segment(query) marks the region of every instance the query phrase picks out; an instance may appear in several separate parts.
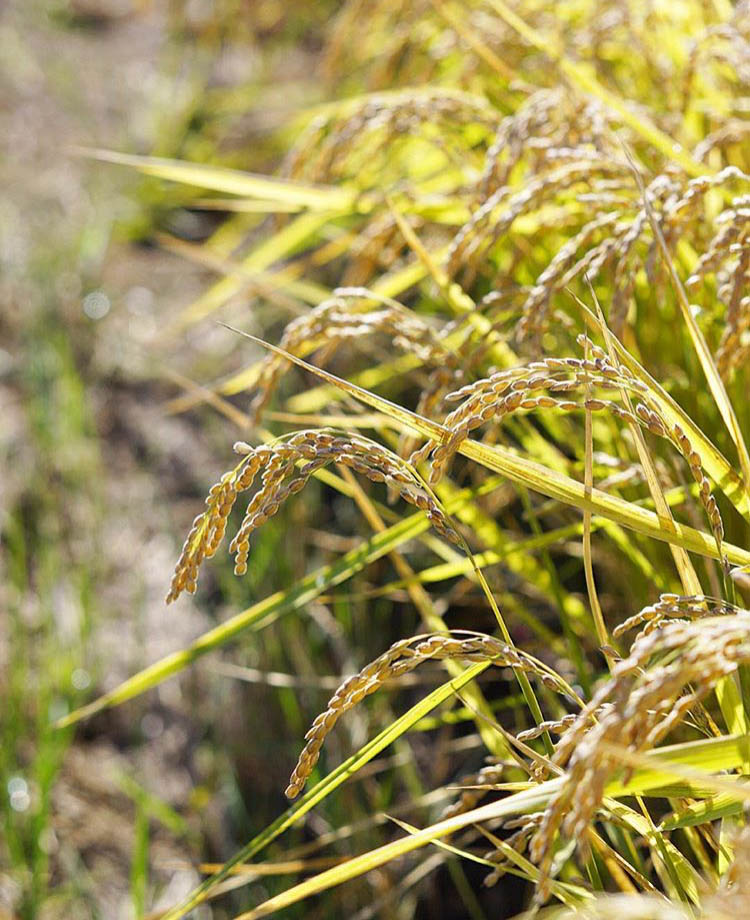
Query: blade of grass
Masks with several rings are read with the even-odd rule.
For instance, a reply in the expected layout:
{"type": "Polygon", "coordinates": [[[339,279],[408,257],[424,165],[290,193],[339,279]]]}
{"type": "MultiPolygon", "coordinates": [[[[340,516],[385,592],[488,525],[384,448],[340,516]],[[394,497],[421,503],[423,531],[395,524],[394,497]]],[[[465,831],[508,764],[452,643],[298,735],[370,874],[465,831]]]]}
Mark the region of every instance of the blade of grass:
{"type": "Polygon", "coordinates": [[[709,823],[722,818],[734,816],[743,812],[747,806],[745,801],[733,793],[720,793],[705,799],[694,802],[676,811],[662,820],[659,826],[664,832],[709,823]]]}
{"type": "Polygon", "coordinates": [[[113,164],[131,167],[146,175],[233,195],[267,201],[278,201],[283,207],[291,205],[318,211],[339,211],[365,213],[372,207],[372,199],[362,197],[356,189],[347,189],[340,186],[321,186],[299,183],[294,181],[252,174],[228,168],[153,157],[133,155],[93,148],[77,148],[76,152],[96,160],[113,164]]]}
{"type": "MultiPolygon", "coordinates": [[[[238,916],[234,920],[256,920],[361,875],[412,851],[449,835],[469,825],[538,810],[558,791],[563,780],[558,778],[531,787],[500,800],[438,822],[417,832],[352,859],[345,864],[319,874],[266,901],[257,907],[238,916]]],[[[674,765],[687,762],[710,762],[713,769],[724,769],[737,766],[744,756],[745,740],[735,738],[721,738],[675,746],[644,755],[648,766],[637,767],[627,784],[616,778],[607,785],[606,794],[611,797],[626,794],[633,795],[663,783],[665,776],[670,776],[674,765]]],[[[167,920],[177,920],[177,915],[167,920]]]]}
{"type": "Polygon", "coordinates": [[[198,210],[215,210],[224,212],[255,213],[263,214],[298,213],[303,210],[304,206],[296,202],[289,202],[285,203],[278,200],[258,198],[197,198],[188,203],[189,207],[198,210]]]}
{"type": "Polygon", "coordinates": [[[242,277],[246,279],[245,290],[250,294],[259,296],[279,305],[293,315],[304,313],[307,305],[317,305],[330,294],[327,288],[314,282],[296,278],[297,272],[290,271],[288,267],[275,271],[269,271],[258,268],[254,269],[223,254],[217,254],[208,246],[191,243],[163,233],[156,233],[153,238],[162,248],[181,256],[198,265],[208,268],[224,276],[242,277]]]}
{"type": "MultiPolygon", "coordinates": [[[[182,311],[175,320],[166,327],[162,337],[170,342],[176,333],[201,320],[220,308],[228,301],[243,290],[247,282],[245,271],[253,273],[269,269],[271,265],[289,257],[298,247],[308,242],[327,224],[341,214],[341,212],[306,212],[301,214],[275,234],[265,240],[240,261],[241,272],[227,276],[214,284],[202,295],[182,311]]],[[[290,273],[284,275],[285,279],[297,276],[290,273]]]]}
{"type": "MultiPolygon", "coordinates": [[[[665,772],[681,780],[685,780],[708,792],[721,794],[734,797],[737,801],[750,802],[750,784],[724,776],[715,776],[697,768],[690,763],[684,761],[670,760],[663,763],[662,768],[665,772]]],[[[648,755],[641,752],[633,751],[623,746],[610,742],[603,743],[602,749],[617,759],[621,763],[633,768],[649,768],[648,755]]],[[[738,738],[745,736],[732,736],[738,738]]],[[[746,741],[743,747],[747,747],[746,741]]]]}
{"type": "MultiPolygon", "coordinates": [[[[583,539],[582,543],[585,578],[591,611],[600,648],[610,647],[610,639],[605,623],[597,592],[593,569],[591,550],[591,528],[592,514],[588,509],[583,512],[583,539]]],[[[585,455],[584,488],[587,495],[591,494],[593,487],[593,448],[592,415],[591,410],[585,409],[585,455]]],[[[590,386],[587,373],[585,379],[585,397],[587,401],[590,397],[590,386]]],[[[589,356],[589,341],[587,337],[585,343],[584,357],[588,362],[589,356]]],[[[610,671],[613,666],[613,658],[609,655],[605,655],[610,671]]]]}

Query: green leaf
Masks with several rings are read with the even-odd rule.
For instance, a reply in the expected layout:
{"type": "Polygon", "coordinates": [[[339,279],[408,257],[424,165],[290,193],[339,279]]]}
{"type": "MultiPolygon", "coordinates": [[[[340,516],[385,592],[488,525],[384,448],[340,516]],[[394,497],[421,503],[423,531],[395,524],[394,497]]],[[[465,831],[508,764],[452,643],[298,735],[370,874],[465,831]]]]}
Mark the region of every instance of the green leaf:
{"type": "MultiPolygon", "coordinates": [[[[238,916],[234,920],[255,920],[347,881],[470,825],[536,811],[544,807],[561,786],[565,778],[556,778],[516,793],[505,798],[438,822],[417,832],[359,856],[309,879],[268,900],[252,910],[238,916]]],[[[605,792],[610,797],[643,793],[664,784],[665,779],[670,780],[669,764],[688,763],[715,770],[737,767],[745,757],[746,740],[730,737],[673,746],[643,755],[655,765],[650,768],[637,768],[627,783],[615,777],[607,786],[605,792]]],[[[685,879],[692,887],[695,883],[694,872],[687,875],[685,879]]],[[[169,914],[165,920],[176,920],[181,914],[169,914]]]]}
{"type": "Polygon", "coordinates": [[[337,211],[366,213],[371,208],[371,200],[364,200],[355,189],[341,187],[310,185],[287,180],[248,173],[228,168],[154,157],[132,155],[99,149],[82,148],[80,152],[90,157],[104,162],[131,167],[146,175],[233,195],[256,199],[267,203],[278,202],[284,211],[290,206],[319,211],[337,211]]]}
{"type": "Polygon", "coordinates": [[[694,802],[668,816],[659,824],[659,829],[666,832],[678,829],[699,825],[729,816],[740,814],[747,806],[746,802],[728,793],[721,793],[704,800],[694,802]]]}
{"type": "Polygon", "coordinates": [[[436,707],[447,700],[482,673],[493,662],[489,661],[474,664],[457,677],[451,679],[432,692],[386,728],[306,793],[275,821],[233,856],[220,871],[197,887],[185,900],[167,912],[161,920],[177,920],[206,899],[212,889],[228,876],[234,867],[258,854],[283,832],[298,822],[306,814],[367,763],[417,723],[436,707]]]}

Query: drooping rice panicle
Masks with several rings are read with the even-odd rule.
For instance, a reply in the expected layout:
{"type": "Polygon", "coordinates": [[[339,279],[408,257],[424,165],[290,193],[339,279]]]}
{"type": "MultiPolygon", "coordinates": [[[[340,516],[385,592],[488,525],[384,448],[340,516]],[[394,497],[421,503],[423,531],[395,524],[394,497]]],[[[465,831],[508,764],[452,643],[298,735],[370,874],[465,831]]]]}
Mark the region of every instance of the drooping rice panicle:
{"type": "MultiPolygon", "coordinates": [[[[593,696],[564,735],[555,753],[554,762],[565,767],[564,785],[546,810],[544,819],[531,844],[531,857],[548,878],[551,870],[555,840],[559,833],[582,844],[603,798],[605,785],[618,764],[612,745],[637,752],[654,748],[716,686],[717,682],[750,661],[750,611],[742,610],[719,617],[708,617],[697,620],[667,620],[660,628],[638,636],[627,658],[615,664],[611,677],[593,696]]],[[[669,596],[662,603],[664,607],[679,604],[679,598],[669,596]]]]}
{"type": "Polygon", "coordinates": [[[338,434],[334,430],[316,430],[298,432],[254,449],[241,442],[235,448],[245,454],[243,461],[212,488],[206,501],[208,509],[195,520],[177,564],[167,601],[172,602],[185,590],[194,594],[200,563],[215,553],[224,535],[228,517],[240,492],[247,491],[260,473],[260,486],[248,504],[241,524],[230,545],[230,552],[235,553],[235,575],[246,574],[251,534],[277,512],[287,499],[301,490],[316,471],[332,463],[344,464],[376,483],[384,483],[398,496],[425,513],[437,532],[452,543],[459,544],[460,538],[436,499],[409,465],[385,447],[360,435],[338,434]]]}
{"type": "Polygon", "coordinates": [[[495,665],[532,673],[539,673],[536,665],[527,658],[493,637],[484,635],[458,636],[435,635],[401,640],[355,675],[345,680],[329,701],[326,710],[317,716],[305,736],[307,743],[300,755],[286,790],[287,797],[293,798],[298,795],[317,762],[324,740],[340,717],[369,695],[377,691],[388,681],[409,672],[427,660],[462,659],[468,661],[484,661],[490,659],[495,665]]]}

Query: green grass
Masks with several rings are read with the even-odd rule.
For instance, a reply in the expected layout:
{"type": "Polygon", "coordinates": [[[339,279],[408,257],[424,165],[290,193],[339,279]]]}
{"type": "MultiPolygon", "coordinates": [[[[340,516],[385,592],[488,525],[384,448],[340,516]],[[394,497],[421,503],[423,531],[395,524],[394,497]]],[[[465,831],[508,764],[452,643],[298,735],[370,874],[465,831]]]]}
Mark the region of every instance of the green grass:
{"type": "Polygon", "coordinates": [[[5,519],[4,534],[6,585],[10,601],[7,612],[9,666],[5,679],[5,716],[2,722],[2,759],[0,763],[5,847],[11,864],[23,868],[19,878],[21,893],[18,906],[19,916],[35,917],[50,894],[49,851],[54,830],[50,812],[50,795],[72,733],[54,730],[52,722],[81,699],[81,690],[92,680],[86,669],[92,610],[92,571],[84,566],[76,567],[64,584],[77,619],[66,636],[61,634],[55,615],[61,587],[60,571],[65,563],[66,491],[83,489],[85,480],[97,478],[98,461],[91,449],[90,417],[69,347],[61,329],[47,330],[41,345],[38,340],[33,358],[29,361],[24,379],[34,448],[38,451],[28,482],[45,481],[51,485],[42,492],[29,489],[17,511],[5,519]],[[56,444],[65,444],[65,453],[53,449],[56,444]]]}

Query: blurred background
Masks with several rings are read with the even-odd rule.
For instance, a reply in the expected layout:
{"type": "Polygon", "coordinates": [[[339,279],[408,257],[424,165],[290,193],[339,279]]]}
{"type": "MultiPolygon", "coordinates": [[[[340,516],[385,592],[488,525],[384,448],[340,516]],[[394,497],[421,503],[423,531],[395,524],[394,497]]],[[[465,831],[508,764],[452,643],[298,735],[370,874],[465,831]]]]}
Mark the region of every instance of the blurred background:
{"type": "MultiPolygon", "coordinates": [[[[295,112],[321,98],[320,34],[337,4],[253,0],[13,0],[0,4],[0,526],[0,802],[0,916],[31,918],[140,917],[173,903],[199,880],[197,861],[223,860],[284,807],[282,777],[294,762],[301,723],[289,728],[297,737],[283,754],[283,729],[269,737],[278,694],[219,673],[217,661],[204,662],[145,697],[86,722],[74,732],[52,732],[51,721],[188,641],[281,581],[285,563],[273,559],[273,527],[251,582],[233,582],[227,562],[213,573],[230,586],[168,609],[163,601],[180,544],[210,485],[230,461],[234,431],[211,412],[171,415],[164,406],[178,390],[168,372],[210,379],[231,368],[216,363],[234,342],[209,322],[192,334],[175,334],[172,323],[216,275],[170,248],[203,240],[217,228],[222,216],[181,206],[186,193],[83,156],[74,148],[93,147],[201,161],[211,159],[257,171],[274,170],[295,112]]],[[[312,707],[328,697],[316,690],[312,707]]]]}

